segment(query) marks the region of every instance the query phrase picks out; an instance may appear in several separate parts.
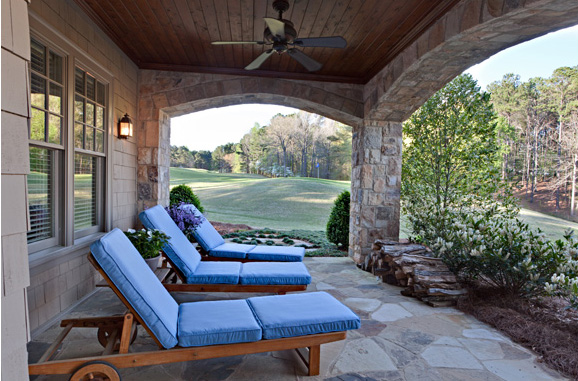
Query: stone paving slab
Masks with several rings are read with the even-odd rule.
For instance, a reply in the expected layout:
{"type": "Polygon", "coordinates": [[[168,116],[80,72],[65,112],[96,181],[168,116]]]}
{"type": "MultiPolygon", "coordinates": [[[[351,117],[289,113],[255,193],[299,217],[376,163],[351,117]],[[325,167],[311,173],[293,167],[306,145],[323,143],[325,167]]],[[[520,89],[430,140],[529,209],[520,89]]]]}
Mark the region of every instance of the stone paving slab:
{"type": "MultiPolygon", "coordinates": [[[[510,340],[496,330],[453,308],[432,308],[414,299],[400,295],[400,288],[381,283],[369,273],[359,270],[349,258],[306,258],[305,262],[314,278],[307,292],[322,290],[332,294],[359,315],[363,326],[358,330],[349,332],[347,340],[323,345],[321,352],[321,375],[307,378],[305,368],[294,351],[274,352],[121,370],[122,380],[302,380],[352,381],[391,380],[489,380],[564,380],[562,376],[538,362],[535,354],[510,340]]],[[[71,312],[69,317],[100,316],[122,313],[124,308],[111,290],[103,289],[71,312]]],[[[96,331],[92,329],[80,329],[72,331],[59,354],[59,358],[95,355],[102,350],[96,339],[96,331]]],[[[214,293],[173,293],[177,302],[247,298],[256,294],[214,293]]],[[[61,330],[57,324],[33,339],[29,346],[30,358],[35,362],[61,330]]],[[[156,345],[140,326],[137,339],[130,349],[135,351],[156,350],[156,345]]],[[[38,381],[68,380],[68,375],[31,377],[38,381]]]]}

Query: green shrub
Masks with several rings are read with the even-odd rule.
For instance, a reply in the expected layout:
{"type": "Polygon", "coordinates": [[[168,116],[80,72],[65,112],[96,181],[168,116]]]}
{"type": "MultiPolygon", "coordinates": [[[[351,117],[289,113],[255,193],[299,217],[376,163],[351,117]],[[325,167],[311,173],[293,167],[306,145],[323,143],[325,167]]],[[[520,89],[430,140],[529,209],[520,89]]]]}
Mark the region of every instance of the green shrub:
{"type": "Polygon", "coordinates": [[[189,204],[193,204],[201,213],[204,212],[204,208],[202,207],[199,199],[194,193],[192,189],[188,185],[182,184],[172,188],[170,192],[170,205],[178,204],[182,202],[189,204]]]}
{"type": "Polygon", "coordinates": [[[341,247],[348,247],[349,239],[350,202],[350,191],[343,191],[336,199],[328,220],[326,232],[328,240],[341,247]]]}

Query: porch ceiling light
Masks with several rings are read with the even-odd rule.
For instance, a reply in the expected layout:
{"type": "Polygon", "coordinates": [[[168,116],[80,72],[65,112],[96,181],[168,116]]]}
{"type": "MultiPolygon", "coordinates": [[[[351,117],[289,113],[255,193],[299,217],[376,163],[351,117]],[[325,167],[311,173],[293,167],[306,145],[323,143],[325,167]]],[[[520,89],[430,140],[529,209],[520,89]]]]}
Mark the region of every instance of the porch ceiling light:
{"type": "Polygon", "coordinates": [[[118,126],[118,137],[122,139],[128,139],[128,137],[132,137],[133,135],[133,125],[131,120],[127,113],[125,114],[123,118],[120,119],[118,126]]]}

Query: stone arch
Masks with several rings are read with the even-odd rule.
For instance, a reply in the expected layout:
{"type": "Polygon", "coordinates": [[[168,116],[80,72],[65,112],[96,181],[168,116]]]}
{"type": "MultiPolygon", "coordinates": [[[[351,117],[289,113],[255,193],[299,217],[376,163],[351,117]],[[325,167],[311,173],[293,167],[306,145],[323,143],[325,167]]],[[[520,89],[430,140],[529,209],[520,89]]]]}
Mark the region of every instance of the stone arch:
{"type": "Polygon", "coordinates": [[[159,71],[145,71],[140,72],[139,103],[139,110],[137,126],[138,134],[138,165],[137,186],[139,205],[139,211],[157,204],[167,204],[169,196],[170,134],[170,118],[211,108],[252,103],[275,104],[293,107],[316,113],[353,126],[361,125],[363,120],[363,85],[321,82],[310,82],[278,79],[159,71]]]}
{"type": "Polygon", "coordinates": [[[401,53],[372,79],[364,87],[365,116],[372,119],[403,122],[432,95],[450,81],[468,68],[507,48],[557,30],[578,24],[578,3],[574,0],[468,0],[460,2],[401,53]]]}

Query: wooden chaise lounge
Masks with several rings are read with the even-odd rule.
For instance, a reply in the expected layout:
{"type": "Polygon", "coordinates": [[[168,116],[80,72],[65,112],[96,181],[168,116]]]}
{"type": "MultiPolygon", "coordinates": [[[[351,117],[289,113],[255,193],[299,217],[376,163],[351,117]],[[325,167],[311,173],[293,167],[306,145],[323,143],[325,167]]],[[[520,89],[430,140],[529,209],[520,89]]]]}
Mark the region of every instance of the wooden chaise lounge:
{"type": "Polygon", "coordinates": [[[91,245],[90,261],[107,281],[116,294],[130,311],[123,316],[64,320],[61,325],[64,329],[57,339],[36,364],[29,364],[29,374],[73,374],[71,380],[82,380],[100,377],[112,380],[120,380],[119,369],[282,350],[308,348],[307,357],[298,352],[307,366],[309,375],[319,374],[321,344],[342,340],[346,338],[346,331],[360,327],[360,319],[348,308],[327,293],[321,292],[256,297],[243,300],[227,300],[186,303],[178,305],[162,285],[121,230],[115,229],[91,245]],[[102,355],[72,359],[52,359],[59,345],[74,326],[98,328],[99,340],[105,347],[102,355]],[[143,352],[129,352],[129,346],[134,339],[137,324],[142,325],[158,345],[159,350],[143,352]]]}
{"type": "Polygon", "coordinates": [[[163,283],[169,291],[190,292],[196,291],[211,292],[261,292],[282,294],[294,291],[303,291],[311,281],[311,277],[303,262],[274,262],[254,261],[250,262],[230,261],[203,261],[201,256],[165,210],[160,206],[156,206],[141,213],[140,217],[147,228],[163,230],[169,237],[169,241],[163,248],[163,254],[170,264],[170,267],[176,276],[169,274],[164,278],[163,283]]]}

